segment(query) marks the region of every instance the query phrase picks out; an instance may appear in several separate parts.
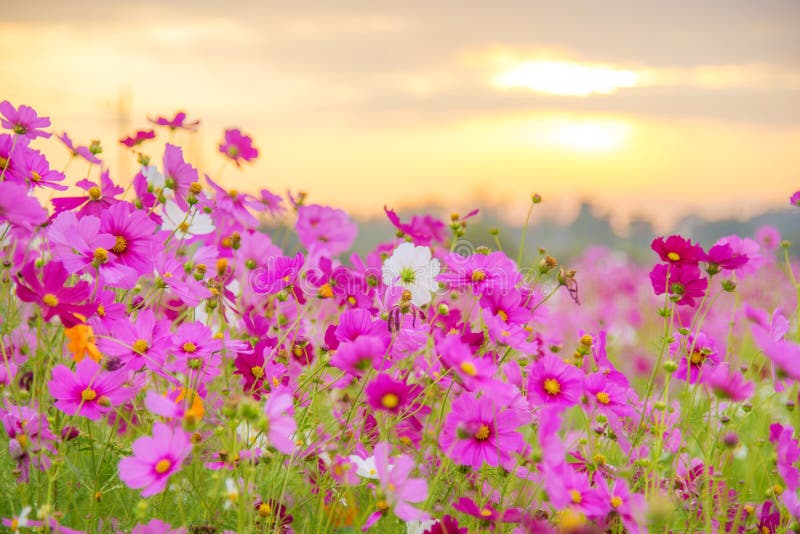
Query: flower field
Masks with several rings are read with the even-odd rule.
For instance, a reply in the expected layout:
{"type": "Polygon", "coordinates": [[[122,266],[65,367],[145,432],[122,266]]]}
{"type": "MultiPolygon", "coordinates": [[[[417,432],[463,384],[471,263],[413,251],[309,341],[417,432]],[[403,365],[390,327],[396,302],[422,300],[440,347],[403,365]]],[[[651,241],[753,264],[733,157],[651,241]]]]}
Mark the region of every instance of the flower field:
{"type": "MultiPolygon", "coordinates": [[[[0,103],[0,309],[2,457],[0,461],[0,518],[10,532],[239,533],[399,532],[447,534],[473,532],[788,532],[800,522],[800,410],[797,406],[800,377],[800,268],[794,247],[773,228],[699,244],[681,235],[653,236],[650,264],[640,265],[613,251],[592,247],[568,266],[541,249],[531,265],[521,261],[541,244],[521,242],[515,250],[472,246],[467,237],[476,211],[442,220],[426,214],[404,219],[384,209],[397,231],[364,257],[349,253],[359,229],[347,212],[311,203],[309,196],[234,191],[189,163],[181,145],[201,124],[184,113],[151,119],[152,127],[120,140],[138,169],[134,177],[109,175],[99,141],[78,146],[65,134],[57,136],[70,158],[61,172],[38,150],[53,142],[50,119],[8,101],[0,103]]],[[[248,135],[232,128],[225,131],[216,156],[230,174],[261,156],[248,135]]],[[[800,190],[788,202],[800,207],[800,190]]],[[[531,196],[531,213],[543,199],[531,196]]]]}

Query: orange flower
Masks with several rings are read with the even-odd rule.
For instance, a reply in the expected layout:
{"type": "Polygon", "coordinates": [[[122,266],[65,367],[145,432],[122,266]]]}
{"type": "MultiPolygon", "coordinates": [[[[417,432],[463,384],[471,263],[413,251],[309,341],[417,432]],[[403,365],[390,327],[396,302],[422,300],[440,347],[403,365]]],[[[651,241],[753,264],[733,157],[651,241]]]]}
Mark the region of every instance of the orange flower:
{"type": "Polygon", "coordinates": [[[65,333],[69,341],[67,348],[73,355],[73,359],[78,362],[82,361],[87,353],[91,359],[98,363],[101,359],[102,355],[96,346],[92,328],[85,324],[78,324],[69,328],[65,328],[65,333]]]}

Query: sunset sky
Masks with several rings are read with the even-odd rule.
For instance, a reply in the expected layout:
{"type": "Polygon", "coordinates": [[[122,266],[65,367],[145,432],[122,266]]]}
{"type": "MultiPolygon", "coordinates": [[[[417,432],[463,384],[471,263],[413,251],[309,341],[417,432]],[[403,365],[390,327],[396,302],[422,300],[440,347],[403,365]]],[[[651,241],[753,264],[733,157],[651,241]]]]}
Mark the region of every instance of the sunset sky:
{"type": "MultiPolygon", "coordinates": [[[[800,181],[800,1],[550,2],[546,1],[448,2],[213,2],[207,1],[147,2],[55,1],[5,3],[0,24],[0,99],[32,106],[52,119],[54,132],[66,131],[80,142],[101,138],[112,173],[133,170],[133,159],[116,140],[147,125],[146,116],[172,115],[180,108],[203,123],[195,138],[181,137],[193,162],[215,177],[223,160],[214,151],[225,127],[239,127],[251,135],[262,154],[257,164],[242,171],[229,166],[221,174],[225,185],[242,190],[306,190],[314,202],[333,204],[363,215],[379,213],[384,204],[407,209],[432,201],[449,210],[501,205],[511,219],[524,213],[531,192],[541,192],[551,214],[573,215],[580,200],[592,200],[618,223],[643,215],[664,227],[686,213],[745,216],[786,203],[800,181]]],[[[58,168],[67,158],[55,139],[46,151],[58,168]]],[[[157,144],[144,151],[159,156],[157,144]]]]}

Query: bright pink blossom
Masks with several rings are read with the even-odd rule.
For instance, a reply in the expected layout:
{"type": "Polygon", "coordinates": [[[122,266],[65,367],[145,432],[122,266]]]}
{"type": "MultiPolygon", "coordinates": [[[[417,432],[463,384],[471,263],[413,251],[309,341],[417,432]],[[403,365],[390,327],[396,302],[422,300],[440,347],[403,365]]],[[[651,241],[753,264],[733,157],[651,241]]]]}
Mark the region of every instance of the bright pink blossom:
{"type": "Polygon", "coordinates": [[[153,437],[143,436],[134,441],[132,446],[133,456],[123,458],[119,464],[119,478],[129,487],[135,489],[142,489],[141,496],[148,497],[164,491],[170,477],[181,469],[182,464],[192,451],[192,445],[189,434],[179,428],[173,429],[162,423],[156,423],[153,427],[153,437]]]}

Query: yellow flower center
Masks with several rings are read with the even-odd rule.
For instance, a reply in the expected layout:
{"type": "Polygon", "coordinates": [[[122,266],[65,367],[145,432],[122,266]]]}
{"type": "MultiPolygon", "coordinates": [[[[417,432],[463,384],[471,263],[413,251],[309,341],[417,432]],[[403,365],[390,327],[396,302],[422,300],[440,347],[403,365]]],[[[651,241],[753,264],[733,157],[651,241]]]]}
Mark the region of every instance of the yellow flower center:
{"type": "Polygon", "coordinates": [[[99,304],[97,310],[97,315],[101,317],[103,317],[106,315],[105,308],[103,304],[99,304]]]}
{"type": "Polygon", "coordinates": [[[597,401],[604,405],[608,405],[610,402],[610,397],[608,393],[604,392],[600,392],[596,394],[597,401]]]}
{"type": "Polygon", "coordinates": [[[256,378],[261,378],[265,375],[263,367],[259,366],[253,366],[250,371],[251,371],[252,376],[256,378]]]}
{"type": "Polygon", "coordinates": [[[675,252],[669,252],[667,255],[668,259],[669,259],[672,261],[678,261],[681,259],[680,255],[675,252]]]}
{"type": "Polygon", "coordinates": [[[485,272],[480,269],[476,269],[478,270],[473,271],[471,277],[472,281],[475,282],[479,282],[485,280],[487,276],[485,272]]]}
{"type": "Polygon", "coordinates": [[[108,251],[103,248],[96,248],[93,255],[93,259],[96,263],[101,264],[105,264],[108,260],[108,251]]]}
{"type": "Polygon", "coordinates": [[[617,497],[616,495],[611,498],[610,503],[613,508],[619,508],[623,503],[622,499],[618,496],[617,497]]]}
{"type": "Polygon", "coordinates": [[[569,492],[573,503],[577,504],[581,503],[582,499],[580,492],[574,489],[569,492]]]}
{"type": "Polygon", "coordinates": [[[137,339],[132,346],[135,352],[142,354],[148,351],[149,345],[147,341],[142,339],[137,339]]]}
{"type": "Polygon", "coordinates": [[[90,388],[87,388],[82,391],[81,396],[81,397],[83,401],[92,401],[96,399],[97,395],[96,391],[90,388]]]}
{"type": "Polygon", "coordinates": [[[23,450],[27,448],[29,442],[28,437],[24,434],[18,434],[16,438],[18,443],[23,450]]]}
{"type": "Polygon", "coordinates": [[[383,512],[389,509],[389,506],[387,502],[383,500],[379,500],[376,505],[379,511],[383,512]]]}
{"type": "Polygon", "coordinates": [[[474,436],[474,438],[480,441],[486,440],[489,437],[490,431],[489,425],[481,424],[474,436]]]}
{"type": "Polygon", "coordinates": [[[100,199],[102,195],[100,188],[96,186],[92,186],[88,191],[89,197],[92,198],[90,199],[95,201],[100,199]]]}
{"type": "Polygon", "coordinates": [[[547,393],[552,396],[559,394],[561,390],[561,386],[557,379],[553,378],[549,378],[544,381],[544,388],[547,393]]]}
{"type": "Polygon", "coordinates": [[[706,355],[700,351],[693,351],[690,357],[690,360],[693,365],[700,365],[704,362],[706,355]]]}
{"type": "Polygon", "coordinates": [[[399,402],[399,398],[396,394],[392,393],[386,393],[381,399],[381,403],[384,407],[388,409],[392,409],[398,406],[399,402]]]}
{"type": "Polygon", "coordinates": [[[477,375],[477,370],[474,364],[468,361],[465,361],[460,364],[460,368],[463,372],[469,376],[473,376],[473,377],[477,375]]]}
{"type": "Polygon", "coordinates": [[[190,185],[190,192],[195,195],[198,195],[202,190],[202,186],[203,185],[198,182],[192,182],[190,185]]]}
{"type": "Polygon", "coordinates": [[[59,304],[59,300],[58,299],[55,295],[51,293],[48,293],[43,296],[42,300],[46,305],[50,307],[54,307],[58,305],[59,304]]]}
{"type": "Polygon", "coordinates": [[[167,459],[162,459],[157,463],[155,467],[155,471],[160,474],[162,474],[169,470],[172,465],[171,461],[167,459]]]}
{"type": "Polygon", "coordinates": [[[192,353],[196,351],[197,348],[195,344],[191,342],[187,342],[182,345],[183,352],[192,353]]]}
{"type": "Polygon", "coordinates": [[[184,221],[179,224],[178,227],[179,230],[184,233],[188,233],[190,227],[189,223],[184,221]]]}
{"type": "Polygon", "coordinates": [[[263,517],[268,517],[272,512],[270,505],[266,503],[261,503],[258,507],[258,513],[263,517]]]}
{"type": "Polygon", "coordinates": [[[480,510],[480,515],[483,517],[489,517],[492,515],[492,511],[486,508],[480,510]]]}
{"type": "Polygon", "coordinates": [[[34,171],[32,171],[31,178],[31,180],[36,182],[41,181],[42,177],[41,176],[38,172],[34,171]]]}
{"type": "Polygon", "coordinates": [[[116,240],[115,244],[112,249],[115,254],[119,254],[125,251],[127,247],[127,240],[122,236],[116,236],[116,240]]]}
{"type": "Polygon", "coordinates": [[[498,310],[497,314],[503,321],[507,321],[508,319],[508,314],[503,310],[498,310]]]}
{"type": "Polygon", "coordinates": [[[333,297],[334,294],[332,289],[330,285],[326,283],[327,284],[325,284],[319,288],[319,297],[322,298],[329,298],[333,297]]]}

